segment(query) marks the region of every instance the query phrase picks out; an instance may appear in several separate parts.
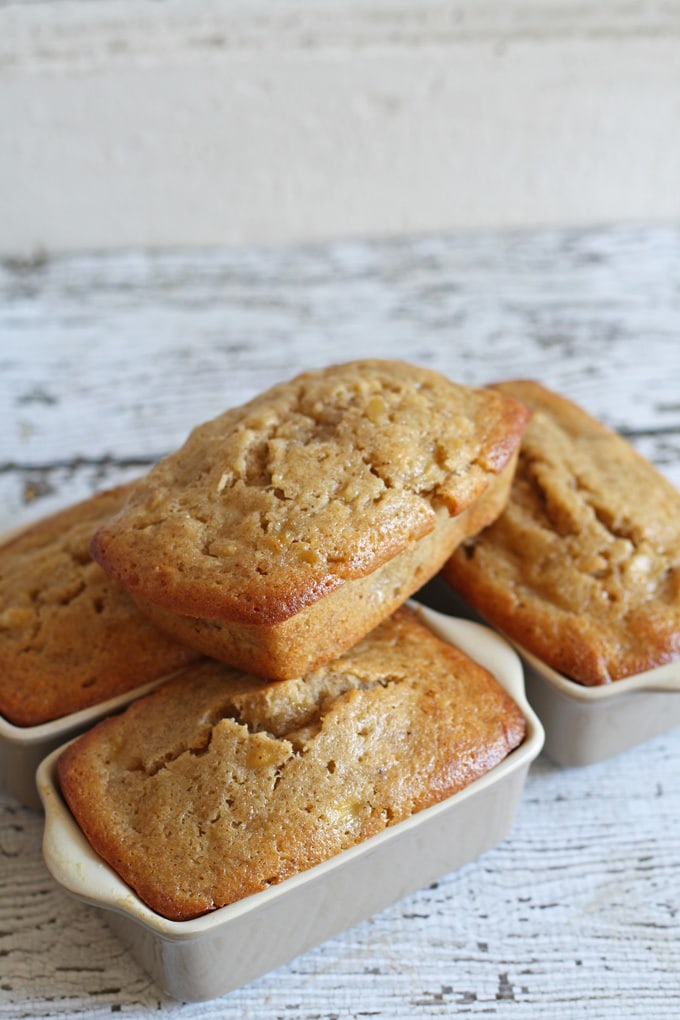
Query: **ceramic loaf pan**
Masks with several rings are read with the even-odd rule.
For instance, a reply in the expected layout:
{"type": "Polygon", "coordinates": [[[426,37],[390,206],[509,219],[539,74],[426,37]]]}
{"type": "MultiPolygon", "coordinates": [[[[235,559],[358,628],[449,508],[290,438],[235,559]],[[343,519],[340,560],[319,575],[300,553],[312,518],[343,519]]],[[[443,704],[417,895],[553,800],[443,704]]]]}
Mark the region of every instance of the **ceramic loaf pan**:
{"type": "Polygon", "coordinates": [[[54,878],[72,895],[103,910],[110,925],[157,984],[172,997],[190,1002],[218,997],[250,981],[486,852],[506,837],[512,825],[530,763],[539,755],[543,741],[543,728],[525,698],[522,668],[518,656],[502,638],[477,623],[451,618],[419,606],[423,620],[442,637],[453,642],[491,671],[516,701],[528,721],[526,740],[493,770],[457,794],[302,873],[268,889],[191,921],[171,922],[148,909],[92,851],[63,802],[56,784],[57,748],[38,769],[38,788],[45,808],[44,857],[54,878]]]}
{"type": "Polygon", "coordinates": [[[609,758],[680,724],[680,661],[604,685],[585,687],[561,675],[523,649],[517,648],[526,664],[525,674],[527,695],[545,727],[545,753],[556,763],[565,766],[584,766],[609,758]]]}
{"type": "Polygon", "coordinates": [[[41,802],[36,788],[35,777],[37,766],[52,750],[87,729],[100,719],[117,711],[135,699],[149,692],[167,677],[145,685],[96,705],[53,721],[30,727],[17,727],[0,715],[0,787],[8,791],[26,806],[40,810],[41,802]]]}
{"type": "MultiPolygon", "coordinates": [[[[561,675],[515,643],[515,648],[524,662],[526,695],[540,719],[545,731],[544,753],[555,763],[566,767],[590,765],[606,759],[680,725],[680,661],[603,685],[587,687],[561,675]]],[[[486,625],[478,613],[438,576],[420,591],[419,599],[437,611],[486,625]]]]}

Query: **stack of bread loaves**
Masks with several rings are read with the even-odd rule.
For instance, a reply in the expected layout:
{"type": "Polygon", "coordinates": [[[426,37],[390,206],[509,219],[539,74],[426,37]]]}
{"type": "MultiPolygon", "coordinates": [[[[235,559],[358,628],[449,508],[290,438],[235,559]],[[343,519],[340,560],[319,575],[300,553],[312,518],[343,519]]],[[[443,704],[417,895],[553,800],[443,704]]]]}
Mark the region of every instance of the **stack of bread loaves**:
{"type": "Polygon", "coordinates": [[[535,383],[517,382],[479,389],[457,385],[433,371],[396,361],[364,360],[305,373],[194,429],[184,446],[128,487],[102,494],[35,527],[0,550],[0,711],[22,726],[53,717],[174,671],[174,675],[121,714],[104,719],[61,752],[57,769],[62,793],[92,846],[154,911],[175,921],[195,917],[279,882],[454,794],[497,764],[525,738],[525,717],[492,675],[426,627],[404,602],[438,571],[494,625],[578,684],[602,684],[680,656],[680,495],[625,442],[572,404],[535,383]]]}
{"type": "Polygon", "coordinates": [[[62,793],[92,846],[153,909],[171,919],[193,918],[286,878],[455,793],[501,761],[524,737],[525,721],[518,707],[488,672],[431,632],[403,603],[444,565],[460,542],[491,524],[506,505],[528,412],[524,404],[497,390],[462,387],[431,371],[395,361],[365,360],[306,373],[195,429],[182,447],[129,487],[102,494],[37,526],[0,550],[3,589],[1,711],[21,726],[54,717],[173,671],[175,675],[122,713],[99,722],[63,752],[57,767],[62,793]]]}
{"type": "Polygon", "coordinates": [[[158,464],[131,488],[124,506],[93,530],[92,556],[161,632],[206,656],[121,714],[103,721],[66,749],[58,762],[61,790],[92,845],[154,910],[172,919],[191,918],[276,883],[455,793],[503,759],[523,738],[526,724],[519,709],[491,675],[427,628],[403,602],[443,566],[459,542],[491,523],[506,504],[521,436],[529,415],[522,403],[491,390],[462,387],[433,372],[398,362],[364,360],[304,374],[195,429],[181,449],[158,464]]]}

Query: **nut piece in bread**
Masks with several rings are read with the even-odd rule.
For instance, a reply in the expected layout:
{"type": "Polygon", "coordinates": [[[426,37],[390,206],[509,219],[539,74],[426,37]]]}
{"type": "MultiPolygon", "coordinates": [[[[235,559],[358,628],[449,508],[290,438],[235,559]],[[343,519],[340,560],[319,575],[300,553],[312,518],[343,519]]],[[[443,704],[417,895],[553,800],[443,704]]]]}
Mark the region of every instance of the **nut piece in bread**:
{"type": "Polygon", "coordinates": [[[143,615],[125,590],[92,560],[88,548],[94,528],[122,507],[131,485],[106,491],[38,522],[0,547],[0,714],[15,726],[35,726],[63,717],[170,674],[197,657],[198,653],[169,638],[143,615]]]}
{"type": "Polygon", "coordinates": [[[492,675],[450,644],[437,638],[408,607],[403,607],[346,654],[302,679],[268,683],[213,661],[191,666],[119,715],[107,718],[65,749],[57,764],[61,790],[91,845],[152,910],[174,920],[190,919],[276,884],[454,794],[498,764],[523,740],[526,722],[518,707],[492,675]]]}
{"type": "Polygon", "coordinates": [[[444,577],[488,621],[556,671],[584,685],[599,685],[651,669],[680,657],[680,493],[624,439],[565,398],[532,381],[509,381],[498,385],[499,391],[527,404],[535,412],[523,438],[508,507],[494,524],[462,545],[444,567],[444,577]]]}
{"type": "Polygon", "coordinates": [[[122,512],[98,529],[91,548],[95,559],[129,590],[154,621],[184,642],[228,663],[269,678],[285,679],[301,675],[351,646],[438,571],[458,543],[494,519],[505,504],[527,409],[503,394],[457,385],[437,373],[396,361],[368,360],[333,366],[301,375],[195,429],[179,451],[160,462],[137,486],[122,512]]]}

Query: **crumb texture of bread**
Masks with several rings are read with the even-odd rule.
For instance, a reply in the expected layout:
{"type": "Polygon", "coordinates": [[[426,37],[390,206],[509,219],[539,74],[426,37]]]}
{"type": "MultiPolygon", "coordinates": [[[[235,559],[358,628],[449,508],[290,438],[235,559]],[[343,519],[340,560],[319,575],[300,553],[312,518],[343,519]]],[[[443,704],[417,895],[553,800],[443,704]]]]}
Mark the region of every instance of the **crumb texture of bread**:
{"type": "Polygon", "coordinates": [[[209,660],[190,667],[118,716],[104,720],[65,750],[58,761],[59,784],[71,810],[95,849],[154,911],[177,921],[195,917],[278,883],[456,793],[504,759],[525,738],[525,719],[516,704],[487,671],[425,627],[410,608],[403,607],[343,656],[301,680],[264,682],[209,660]]]}
{"type": "Polygon", "coordinates": [[[0,547],[0,714],[16,726],[34,726],[60,718],[172,673],[197,657],[197,653],[168,638],[143,615],[126,591],[91,559],[88,548],[94,529],[122,506],[132,486],[126,485],[99,494],[40,521],[0,547]]]}
{"type": "Polygon", "coordinates": [[[566,399],[530,379],[498,384],[499,390],[529,405],[534,415],[524,434],[510,497],[505,511],[490,527],[461,545],[444,568],[445,578],[490,622],[554,669],[579,683],[595,686],[654,668],[680,657],[680,493],[624,439],[566,399]]]}
{"type": "Polygon", "coordinates": [[[528,413],[521,404],[497,392],[457,385],[436,372],[397,361],[365,360],[307,372],[194,429],[182,448],[157,464],[135,488],[122,512],[99,528],[92,544],[93,557],[135,596],[162,609],[196,618],[268,625],[284,621],[348,581],[364,578],[434,529],[437,509],[444,507],[449,515],[460,515],[476,501],[515,454],[528,413]]]}

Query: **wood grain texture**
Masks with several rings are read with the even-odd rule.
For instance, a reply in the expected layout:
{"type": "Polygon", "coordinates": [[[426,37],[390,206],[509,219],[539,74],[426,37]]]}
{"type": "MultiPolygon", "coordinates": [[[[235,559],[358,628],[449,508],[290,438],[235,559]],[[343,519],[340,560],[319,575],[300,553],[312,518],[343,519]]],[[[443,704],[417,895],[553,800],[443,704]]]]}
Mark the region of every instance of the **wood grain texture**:
{"type": "MultiPolygon", "coordinates": [[[[14,527],[139,471],[181,441],[193,424],[305,367],[362,355],[401,356],[474,384],[511,376],[533,376],[563,391],[625,434],[678,485],[680,478],[680,228],[650,227],[582,231],[461,235],[378,242],[350,242],[296,249],[73,256],[35,264],[5,263],[0,272],[0,528],[14,527]]],[[[41,818],[0,793],[0,1019],[168,1015],[294,1020],[466,1016],[641,1018],[663,1020],[680,1012],[680,733],[676,730],[609,761],[583,769],[559,769],[542,757],[532,768],[511,838],[479,860],[241,990],[212,1003],[190,1006],[166,1000],[117,941],[98,914],[66,897],[50,878],[41,860],[41,818]]]]}

